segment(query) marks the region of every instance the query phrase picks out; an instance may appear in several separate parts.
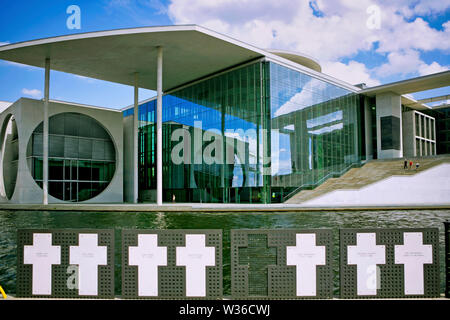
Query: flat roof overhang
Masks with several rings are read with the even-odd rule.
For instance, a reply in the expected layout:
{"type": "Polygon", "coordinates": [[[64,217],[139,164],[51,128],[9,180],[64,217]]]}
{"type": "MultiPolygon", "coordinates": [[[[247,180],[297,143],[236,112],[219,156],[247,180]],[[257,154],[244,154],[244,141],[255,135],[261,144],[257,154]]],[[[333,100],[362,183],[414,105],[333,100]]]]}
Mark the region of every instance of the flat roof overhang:
{"type": "Polygon", "coordinates": [[[139,87],[156,91],[157,55],[157,46],[163,47],[163,91],[177,87],[208,75],[245,62],[265,56],[264,51],[196,25],[181,26],[149,27],[95,32],[55,37],[12,44],[0,47],[0,59],[45,68],[45,58],[50,58],[52,70],[133,86],[134,82],[134,73],[139,73],[139,87]]]}
{"type": "Polygon", "coordinates": [[[444,87],[450,85],[450,71],[444,71],[442,72],[428,75],[405,80],[391,83],[383,85],[373,87],[361,90],[359,93],[372,97],[378,94],[386,93],[391,92],[401,95],[405,94],[412,93],[434,89],[444,87]]]}
{"type": "Polygon", "coordinates": [[[412,97],[408,94],[401,96],[401,103],[406,106],[416,110],[427,110],[432,109],[427,105],[418,101],[412,97]]]}
{"type": "Polygon", "coordinates": [[[33,66],[45,68],[45,58],[50,58],[51,62],[50,68],[54,70],[127,85],[134,86],[134,73],[139,73],[138,87],[156,91],[157,55],[157,46],[163,47],[163,91],[167,91],[241,64],[264,57],[282,64],[290,66],[310,75],[335,84],[357,93],[359,88],[300,64],[298,62],[253,46],[197,25],[176,25],[172,26],[144,27],[84,33],[54,37],[0,46],[0,59],[33,66]]]}

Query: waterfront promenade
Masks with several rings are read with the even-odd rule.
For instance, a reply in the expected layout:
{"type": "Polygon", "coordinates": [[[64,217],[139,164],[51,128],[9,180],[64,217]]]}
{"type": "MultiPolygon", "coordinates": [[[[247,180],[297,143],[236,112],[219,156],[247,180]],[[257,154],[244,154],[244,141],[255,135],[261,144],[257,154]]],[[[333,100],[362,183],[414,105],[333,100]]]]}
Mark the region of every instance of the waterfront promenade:
{"type": "Polygon", "coordinates": [[[29,211],[66,211],[89,212],[97,211],[104,212],[186,212],[190,211],[201,212],[250,212],[254,213],[263,212],[280,212],[284,211],[291,212],[296,211],[300,212],[311,211],[349,211],[353,210],[358,211],[365,210],[415,210],[450,209],[450,205],[414,205],[371,206],[343,206],[323,207],[303,206],[300,204],[230,204],[208,203],[165,203],[159,206],[155,204],[151,203],[130,204],[126,203],[118,204],[80,204],[82,203],[70,204],[65,203],[63,204],[50,204],[46,205],[38,204],[0,204],[0,210],[29,211]]]}

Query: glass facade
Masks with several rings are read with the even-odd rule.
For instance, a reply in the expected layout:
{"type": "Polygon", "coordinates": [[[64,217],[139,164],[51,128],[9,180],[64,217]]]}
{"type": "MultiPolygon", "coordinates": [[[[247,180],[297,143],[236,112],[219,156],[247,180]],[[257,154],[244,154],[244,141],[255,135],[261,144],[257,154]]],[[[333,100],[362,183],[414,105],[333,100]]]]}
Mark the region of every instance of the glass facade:
{"type": "Polygon", "coordinates": [[[281,202],[292,192],[296,192],[301,188],[311,188],[323,182],[328,178],[340,175],[352,166],[362,160],[362,151],[363,124],[361,112],[363,103],[358,95],[340,87],[277,64],[270,63],[270,92],[271,150],[271,202],[281,202]]]}
{"type": "MultiPolygon", "coordinates": [[[[262,172],[262,143],[260,137],[262,136],[263,106],[261,102],[261,75],[263,64],[255,63],[214,77],[163,96],[163,177],[163,201],[172,201],[174,195],[177,202],[262,202],[261,189],[263,185],[262,172]]],[[[139,107],[139,184],[140,190],[156,189],[155,136],[155,115],[156,101],[152,100],[139,107]]]]}
{"type": "MultiPolygon", "coordinates": [[[[434,130],[431,130],[432,140],[436,139],[437,146],[434,146],[435,153],[440,154],[450,154],[450,108],[448,107],[446,108],[438,108],[434,110],[425,111],[425,113],[435,118],[435,124],[436,136],[434,136],[434,130]]],[[[430,125],[433,126],[433,124],[430,125]]]]}
{"type": "MultiPolygon", "coordinates": [[[[94,119],[88,116],[76,113],[61,113],[49,118],[49,194],[57,199],[74,202],[84,201],[94,197],[101,193],[108,185],[114,176],[116,163],[116,154],[114,145],[107,131],[94,119]]],[[[43,160],[42,155],[43,135],[43,124],[41,123],[34,131],[28,144],[27,153],[27,162],[32,175],[38,185],[42,187],[43,175],[43,160]]]]}
{"type": "MultiPolygon", "coordinates": [[[[300,187],[317,185],[334,174],[340,174],[350,166],[360,161],[362,148],[360,138],[361,125],[360,102],[359,96],[339,87],[272,62],[259,61],[223,73],[168,93],[163,96],[163,200],[181,202],[256,203],[281,202],[287,194],[300,187]]],[[[156,156],[155,119],[156,99],[139,106],[139,180],[140,200],[145,201],[145,191],[156,189],[156,156]]],[[[131,108],[123,112],[125,117],[133,113],[131,108]]]]}

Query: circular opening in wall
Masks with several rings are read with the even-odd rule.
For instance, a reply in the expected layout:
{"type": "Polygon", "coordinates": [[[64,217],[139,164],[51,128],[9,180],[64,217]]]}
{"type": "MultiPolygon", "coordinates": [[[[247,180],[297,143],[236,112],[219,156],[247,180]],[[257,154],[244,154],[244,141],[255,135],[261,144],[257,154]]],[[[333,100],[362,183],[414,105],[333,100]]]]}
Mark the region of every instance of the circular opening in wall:
{"type": "Polygon", "coordinates": [[[1,155],[0,168],[1,180],[0,195],[10,200],[14,192],[17,178],[18,168],[18,133],[15,119],[13,115],[8,115],[5,119],[0,133],[1,145],[1,155]]]}
{"type": "MultiPolygon", "coordinates": [[[[114,175],[116,167],[116,149],[108,132],[98,121],[86,115],[75,113],[60,113],[49,118],[48,182],[49,181],[48,189],[51,196],[64,201],[77,202],[88,200],[98,195],[107,188],[114,175]]],[[[38,185],[42,188],[43,180],[43,122],[34,131],[28,143],[27,152],[27,162],[32,176],[38,185]]]]}

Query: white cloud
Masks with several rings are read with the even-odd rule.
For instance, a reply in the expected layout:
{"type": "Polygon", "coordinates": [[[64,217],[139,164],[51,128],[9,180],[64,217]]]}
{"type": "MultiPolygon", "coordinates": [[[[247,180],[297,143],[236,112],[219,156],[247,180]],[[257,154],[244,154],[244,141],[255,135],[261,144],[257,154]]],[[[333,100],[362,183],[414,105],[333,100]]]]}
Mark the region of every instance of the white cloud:
{"type": "Polygon", "coordinates": [[[413,21],[408,23],[399,15],[391,13],[386,13],[386,19],[390,23],[386,23],[380,38],[379,47],[376,52],[390,52],[394,51],[415,49],[424,50],[432,50],[436,49],[445,50],[450,50],[450,41],[447,40],[450,38],[450,25],[447,23],[443,25],[444,30],[440,31],[430,27],[428,23],[421,18],[417,18],[413,21]]]}
{"type": "Polygon", "coordinates": [[[414,50],[408,50],[410,51],[397,52],[393,52],[388,54],[387,58],[388,62],[380,66],[375,69],[377,75],[381,77],[386,77],[390,76],[394,74],[400,74],[404,75],[412,73],[417,71],[417,65],[422,62],[419,56],[419,52],[414,50]]]}
{"type": "MultiPolygon", "coordinates": [[[[242,40],[264,48],[269,47],[302,51],[325,61],[332,61],[344,56],[354,54],[360,50],[370,50],[374,42],[379,42],[379,52],[385,52],[392,51],[394,47],[405,49],[414,48],[428,50],[432,48],[446,49],[450,47],[450,42],[445,40],[449,38],[450,32],[449,28],[439,31],[430,27],[423,19],[418,18],[411,22],[407,22],[399,12],[406,4],[389,1],[383,1],[379,4],[381,16],[381,30],[371,30],[365,25],[370,15],[365,11],[373,4],[371,0],[350,1],[344,0],[330,2],[302,0],[283,0],[275,1],[253,0],[173,0],[168,8],[168,12],[173,21],[180,24],[195,23],[232,36],[242,40]],[[320,12],[324,15],[320,17],[315,16],[314,12],[320,12]]],[[[431,6],[425,2],[421,2],[416,5],[421,11],[438,10],[446,6],[435,4],[431,6]]]]}
{"type": "Polygon", "coordinates": [[[448,67],[442,66],[438,63],[434,61],[430,65],[421,60],[419,51],[414,50],[406,50],[408,51],[396,52],[389,53],[387,58],[388,62],[376,68],[375,69],[376,74],[381,77],[386,77],[397,74],[405,75],[412,74],[426,75],[443,71],[448,70],[448,67]]]}
{"type": "Polygon", "coordinates": [[[420,65],[418,69],[419,74],[422,76],[435,73],[446,71],[449,69],[447,66],[442,66],[438,63],[434,61],[430,64],[429,65],[425,64],[420,65]]]}
{"type": "Polygon", "coordinates": [[[323,65],[323,73],[325,73],[354,85],[360,83],[364,83],[368,86],[376,86],[380,84],[380,81],[372,77],[368,68],[362,63],[353,60],[346,64],[339,62],[328,62],[323,65]]]}
{"type": "Polygon", "coordinates": [[[441,13],[450,7],[450,1],[434,0],[420,0],[412,2],[405,0],[394,1],[390,0],[380,0],[375,3],[380,9],[380,29],[371,29],[366,25],[371,13],[365,10],[374,4],[372,0],[338,0],[334,1],[286,0],[273,1],[259,0],[173,0],[168,7],[168,14],[175,24],[185,24],[192,23],[204,26],[262,48],[269,48],[300,51],[319,59],[325,72],[351,83],[364,82],[369,85],[380,84],[372,75],[394,74],[394,70],[387,70],[388,66],[370,71],[362,62],[354,61],[344,64],[338,61],[343,58],[355,56],[358,52],[371,51],[377,46],[375,54],[388,55],[388,63],[395,67],[395,71],[405,75],[404,69],[399,68],[401,62],[394,59],[403,55],[418,64],[406,68],[414,68],[420,74],[441,68],[438,62],[428,65],[412,52],[436,50],[450,51],[450,20],[444,23],[441,30],[433,28],[425,21],[415,15],[441,13]]]}
{"type": "Polygon", "coordinates": [[[420,14],[435,14],[444,11],[450,7],[450,2],[443,0],[434,0],[418,1],[413,3],[409,0],[403,0],[404,4],[402,7],[404,8],[403,11],[407,16],[411,16],[414,14],[422,15],[420,14]]]}
{"type": "Polygon", "coordinates": [[[22,94],[29,96],[33,98],[37,99],[42,97],[42,92],[40,90],[36,89],[31,89],[23,88],[22,90],[22,94]]]}

